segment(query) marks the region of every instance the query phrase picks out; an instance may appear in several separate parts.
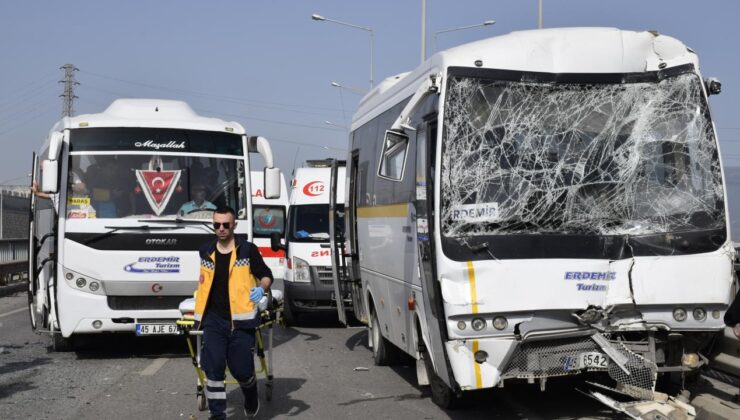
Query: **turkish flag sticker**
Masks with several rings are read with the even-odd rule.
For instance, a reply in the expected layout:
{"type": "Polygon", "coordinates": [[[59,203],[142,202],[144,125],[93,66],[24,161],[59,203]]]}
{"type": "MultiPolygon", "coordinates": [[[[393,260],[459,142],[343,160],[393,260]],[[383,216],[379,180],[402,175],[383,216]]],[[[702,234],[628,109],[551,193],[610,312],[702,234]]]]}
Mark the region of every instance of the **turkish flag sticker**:
{"type": "Polygon", "coordinates": [[[155,214],[159,216],[167,205],[178,182],[181,174],[181,170],[164,171],[142,170],[136,170],[136,175],[138,182],[150,205],[155,214]]]}

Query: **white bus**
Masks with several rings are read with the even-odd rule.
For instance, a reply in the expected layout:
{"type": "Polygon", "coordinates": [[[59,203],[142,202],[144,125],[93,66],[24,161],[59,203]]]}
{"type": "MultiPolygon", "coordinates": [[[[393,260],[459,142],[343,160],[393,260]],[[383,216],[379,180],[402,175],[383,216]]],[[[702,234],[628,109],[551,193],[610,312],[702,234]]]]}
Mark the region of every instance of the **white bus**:
{"type": "Polygon", "coordinates": [[[289,193],[284,175],[280,173],[280,196],[272,199],[267,199],[261,186],[263,182],[263,172],[252,170],[251,174],[252,194],[252,205],[253,243],[258,246],[260,252],[265,262],[271,270],[275,281],[272,287],[283,291],[283,282],[285,278],[286,266],[285,251],[280,249],[274,252],[271,248],[271,237],[273,233],[284,237],[289,204],[289,193]]]}
{"type": "Polygon", "coordinates": [[[350,275],[336,287],[353,292],[355,314],[368,325],[376,364],[389,364],[402,352],[416,358],[419,384],[431,384],[432,399],[442,407],[454,406],[464,391],[501,386],[509,380],[524,379],[544,387],[548,378],[595,371],[615,380],[636,398],[651,397],[658,375],[691,371],[703,364],[705,347],[723,327],[722,318],[733,289],[733,256],[719,148],[706,97],[721,90],[718,81],[701,79],[697,55],[678,40],[652,32],[636,32],[605,28],[568,28],[516,32],[439,52],[413,71],[388,78],[363,98],[352,122],[346,173],[346,259],[335,264],[350,275]]]}
{"type": "Polygon", "coordinates": [[[40,151],[40,166],[34,153],[34,181],[40,176],[40,189],[49,199],[34,196],[30,228],[29,307],[33,329],[52,333],[54,348],[72,347],[75,335],[107,332],[135,332],[139,335],[174,333],[174,320],[179,318],[178,304],[196,290],[200,262],[197,251],[202,243],[213,238],[211,216],[214,208],[227,205],[237,210],[237,233],[252,238],[252,203],[250,179],[250,153],[260,153],[265,161],[265,197],[278,197],[280,172],[273,166],[271,147],[263,137],[247,137],[241,124],[199,116],[185,102],[153,99],[118,99],[103,112],[64,118],[55,124],[40,151]]]}

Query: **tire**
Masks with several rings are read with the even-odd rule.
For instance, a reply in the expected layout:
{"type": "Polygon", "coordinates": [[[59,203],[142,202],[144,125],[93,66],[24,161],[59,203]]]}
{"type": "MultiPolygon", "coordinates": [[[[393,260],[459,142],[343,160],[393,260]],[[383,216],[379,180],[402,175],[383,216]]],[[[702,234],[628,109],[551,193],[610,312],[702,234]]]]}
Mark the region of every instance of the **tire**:
{"type": "Polygon", "coordinates": [[[56,352],[69,352],[75,350],[75,337],[71,336],[67,338],[63,337],[60,331],[52,332],[52,349],[56,352]]]}
{"type": "Polygon", "coordinates": [[[371,314],[371,327],[369,333],[371,339],[374,362],[376,366],[388,366],[397,364],[400,358],[400,351],[396,346],[389,342],[386,338],[382,336],[378,319],[374,311],[371,314]]]}
{"type": "Polygon", "coordinates": [[[28,303],[30,319],[32,329],[35,333],[38,328],[36,314],[37,306],[35,302],[35,298],[33,293],[29,289],[28,294],[28,303]]]}
{"type": "Polygon", "coordinates": [[[198,402],[198,407],[197,407],[199,411],[206,411],[207,407],[207,400],[205,395],[203,391],[197,396],[198,402]]]}
{"type": "Polygon", "coordinates": [[[430,384],[431,397],[433,402],[442,409],[449,410],[460,408],[463,406],[462,396],[459,395],[444,382],[435,372],[430,358],[428,353],[425,349],[422,353],[425,365],[430,384]]]}
{"type": "Polygon", "coordinates": [[[282,313],[283,322],[286,327],[296,325],[297,317],[298,319],[298,314],[294,313],[291,308],[291,302],[286,299],[283,306],[283,315],[282,313]]]}

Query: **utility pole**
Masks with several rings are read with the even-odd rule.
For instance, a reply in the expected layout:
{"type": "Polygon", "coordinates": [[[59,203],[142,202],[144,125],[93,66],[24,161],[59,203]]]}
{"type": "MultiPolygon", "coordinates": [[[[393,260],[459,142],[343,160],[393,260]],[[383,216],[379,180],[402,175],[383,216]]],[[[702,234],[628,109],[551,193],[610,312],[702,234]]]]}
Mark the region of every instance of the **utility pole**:
{"type": "Polygon", "coordinates": [[[541,29],[543,28],[543,0],[538,0],[538,28],[541,29]]]}
{"type": "Polygon", "coordinates": [[[59,96],[63,98],[63,104],[62,117],[69,117],[74,116],[74,99],[79,98],[74,95],[74,86],[79,85],[74,78],[74,72],[80,70],[71,64],[66,64],[59,68],[65,70],[64,79],[58,82],[64,84],[64,92],[59,96]]]}
{"type": "Polygon", "coordinates": [[[422,0],[421,21],[421,63],[423,64],[426,59],[426,0],[422,0]]]}

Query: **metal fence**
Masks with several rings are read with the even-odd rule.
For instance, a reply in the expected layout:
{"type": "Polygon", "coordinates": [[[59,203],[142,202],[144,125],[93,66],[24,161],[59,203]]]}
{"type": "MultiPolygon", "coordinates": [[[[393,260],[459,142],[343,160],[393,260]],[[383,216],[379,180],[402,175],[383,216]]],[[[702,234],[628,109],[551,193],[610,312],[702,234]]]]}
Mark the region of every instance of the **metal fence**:
{"type": "Polygon", "coordinates": [[[21,238],[19,239],[0,239],[0,286],[16,283],[27,279],[28,273],[28,239],[21,238]]]}

